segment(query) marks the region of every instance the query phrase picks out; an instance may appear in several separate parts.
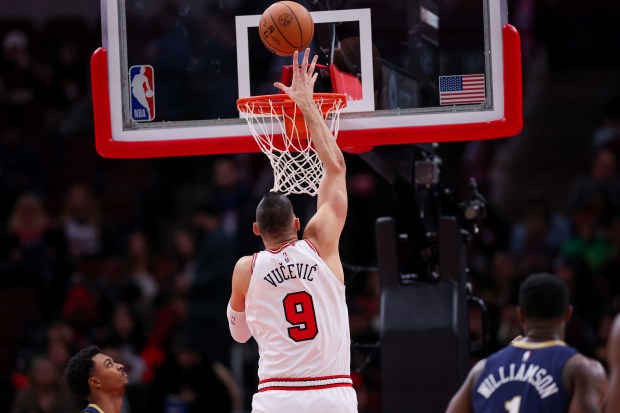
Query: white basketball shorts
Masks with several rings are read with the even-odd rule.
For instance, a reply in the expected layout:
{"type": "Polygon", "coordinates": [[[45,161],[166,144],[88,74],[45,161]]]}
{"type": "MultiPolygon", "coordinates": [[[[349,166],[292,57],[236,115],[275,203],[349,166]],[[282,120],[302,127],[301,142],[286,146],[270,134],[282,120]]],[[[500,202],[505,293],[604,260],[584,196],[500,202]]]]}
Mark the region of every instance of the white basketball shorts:
{"type": "Polygon", "coordinates": [[[332,387],[328,388],[308,389],[293,388],[284,390],[276,389],[264,391],[260,391],[253,396],[252,407],[252,413],[357,413],[357,397],[355,391],[352,387],[332,387]]]}

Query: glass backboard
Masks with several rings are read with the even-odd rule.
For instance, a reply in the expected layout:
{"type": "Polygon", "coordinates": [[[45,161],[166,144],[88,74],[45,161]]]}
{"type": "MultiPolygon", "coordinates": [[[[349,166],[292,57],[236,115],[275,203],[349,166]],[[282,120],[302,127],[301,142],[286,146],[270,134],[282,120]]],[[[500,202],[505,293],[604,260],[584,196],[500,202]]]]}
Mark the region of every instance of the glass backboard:
{"type": "MultiPolygon", "coordinates": [[[[521,62],[519,34],[508,23],[505,0],[316,0],[302,3],[310,12],[315,23],[315,35],[310,47],[326,70],[321,68],[315,91],[345,93],[349,99],[340,119],[339,146],[348,151],[363,151],[378,145],[495,138],[515,135],[521,130],[521,62]]],[[[94,52],[91,64],[97,147],[100,154],[107,157],[146,157],[259,151],[236,107],[236,100],[240,97],[279,93],[272,82],[282,80],[283,68],[291,64],[291,58],[273,55],[261,43],[257,28],[261,13],[273,2],[243,0],[219,1],[101,0],[103,47],[94,52]]]]}

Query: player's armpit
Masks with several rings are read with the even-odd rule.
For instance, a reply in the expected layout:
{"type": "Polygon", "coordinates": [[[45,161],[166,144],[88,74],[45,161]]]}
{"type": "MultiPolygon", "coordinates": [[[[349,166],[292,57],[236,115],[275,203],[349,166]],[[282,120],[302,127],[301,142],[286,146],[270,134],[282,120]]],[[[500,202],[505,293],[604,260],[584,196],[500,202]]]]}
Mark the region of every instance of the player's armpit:
{"type": "Polygon", "coordinates": [[[570,359],[566,364],[564,374],[564,379],[572,395],[568,413],[601,413],[605,399],[607,388],[607,379],[605,371],[600,362],[588,358],[582,355],[578,354],[570,359]]]}

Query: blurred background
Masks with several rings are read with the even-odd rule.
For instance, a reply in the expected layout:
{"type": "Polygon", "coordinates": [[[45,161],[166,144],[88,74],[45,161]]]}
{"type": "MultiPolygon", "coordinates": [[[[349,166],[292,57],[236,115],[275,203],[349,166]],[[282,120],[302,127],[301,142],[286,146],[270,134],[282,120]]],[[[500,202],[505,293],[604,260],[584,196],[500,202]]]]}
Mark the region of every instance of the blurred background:
{"type": "MultiPolygon", "coordinates": [[[[78,411],[80,405],[68,394],[60,375],[71,355],[86,344],[95,344],[126,365],[131,381],[124,412],[171,411],[180,405],[190,406],[189,411],[229,412],[247,410],[256,382],[256,349],[251,345],[233,346],[224,314],[230,291],[230,275],[237,258],[263,248],[251,232],[255,206],[271,184],[272,170],[262,154],[135,160],[105,160],[95,152],[89,77],[89,55],[102,44],[98,0],[24,0],[0,4],[0,411],[48,413],[78,411]]],[[[466,251],[472,288],[490,307],[491,351],[503,346],[520,332],[514,314],[518,282],[533,271],[551,271],[569,284],[575,311],[566,340],[578,350],[605,363],[606,342],[612,318],[620,309],[620,76],[620,3],[612,1],[509,0],[509,19],[522,35],[524,82],[524,130],[518,137],[487,141],[442,144],[438,149],[443,183],[454,190],[456,198],[466,196],[469,177],[474,177],[487,201],[487,215],[466,251]]],[[[379,292],[374,233],[375,218],[397,213],[391,188],[356,155],[347,155],[350,213],[341,241],[341,256],[346,265],[352,340],[361,344],[377,342],[379,327],[379,292]]],[[[359,347],[352,350],[352,369],[361,412],[381,412],[381,383],[377,354],[359,347]]],[[[478,316],[471,316],[472,361],[485,356],[478,343],[482,333],[478,316]]],[[[313,213],[314,198],[292,197],[298,216],[304,221],[313,213]]]]}

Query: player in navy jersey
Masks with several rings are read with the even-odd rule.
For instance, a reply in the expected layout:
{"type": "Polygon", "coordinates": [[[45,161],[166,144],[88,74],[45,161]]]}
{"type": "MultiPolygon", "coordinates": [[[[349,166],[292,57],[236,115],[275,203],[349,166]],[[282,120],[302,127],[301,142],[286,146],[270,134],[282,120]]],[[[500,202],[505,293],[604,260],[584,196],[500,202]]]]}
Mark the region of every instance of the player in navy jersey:
{"type": "Polygon", "coordinates": [[[64,373],[66,382],[70,390],[77,396],[88,401],[89,405],[81,413],[120,413],[122,406],[122,397],[125,392],[128,381],[128,377],[123,365],[115,362],[112,358],[101,352],[97,346],[91,346],[83,349],[70,359],[64,373]]]}
{"type": "Polygon", "coordinates": [[[607,357],[610,369],[609,394],[606,406],[605,413],[611,413],[620,412],[620,314],[615,319],[611,330],[608,342],[608,357],[607,357]]]}
{"type": "Polygon", "coordinates": [[[464,383],[452,399],[446,413],[594,413],[602,411],[607,383],[604,369],[601,364],[580,354],[563,341],[565,327],[572,314],[572,308],[569,304],[567,287],[561,280],[550,274],[543,273],[530,276],[521,284],[517,316],[525,335],[515,340],[508,346],[476,364],[470,372],[464,383]]]}

